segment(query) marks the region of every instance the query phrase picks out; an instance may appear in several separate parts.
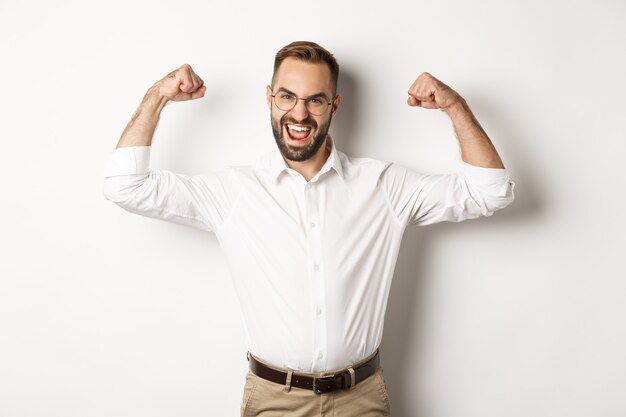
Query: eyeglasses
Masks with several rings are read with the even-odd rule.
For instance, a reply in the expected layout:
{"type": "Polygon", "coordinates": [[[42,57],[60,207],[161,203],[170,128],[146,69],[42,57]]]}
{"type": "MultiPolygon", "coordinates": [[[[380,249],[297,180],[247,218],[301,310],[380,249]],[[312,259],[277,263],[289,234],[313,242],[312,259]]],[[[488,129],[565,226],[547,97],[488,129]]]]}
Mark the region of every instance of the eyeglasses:
{"type": "Polygon", "coordinates": [[[277,108],[283,111],[288,111],[294,108],[299,100],[305,100],[305,104],[308,112],[314,115],[321,115],[325,113],[332,102],[327,102],[323,98],[317,97],[299,98],[290,93],[285,92],[281,92],[276,94],[272,95],[273,100],[277,108]]]}

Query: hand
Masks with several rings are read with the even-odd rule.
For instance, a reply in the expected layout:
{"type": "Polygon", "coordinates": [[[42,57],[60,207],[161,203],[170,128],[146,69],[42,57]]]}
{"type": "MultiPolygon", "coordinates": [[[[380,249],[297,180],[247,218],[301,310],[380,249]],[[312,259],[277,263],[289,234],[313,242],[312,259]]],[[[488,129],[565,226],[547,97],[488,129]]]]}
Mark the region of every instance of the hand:
{"type": "Polygon", "coordinates": [[[156,91],[159,96],[174,101],[184,101],[191,100],[203,97],[206,90],[203,80],[195,73],[189,64],[184,64],[179,68],[172,72],[152,86],[152,89],[156,91]]]}
{"type": "Polygon", "coordinates": [[[462,97],[447,85],[437,79],[427,72],[422,72],[417,78],[408,91],[409,97],[406,102],[411,106],[417,106],[429,109],[440,109],[444,110],[457,103],[462,101],[462,97]]]}

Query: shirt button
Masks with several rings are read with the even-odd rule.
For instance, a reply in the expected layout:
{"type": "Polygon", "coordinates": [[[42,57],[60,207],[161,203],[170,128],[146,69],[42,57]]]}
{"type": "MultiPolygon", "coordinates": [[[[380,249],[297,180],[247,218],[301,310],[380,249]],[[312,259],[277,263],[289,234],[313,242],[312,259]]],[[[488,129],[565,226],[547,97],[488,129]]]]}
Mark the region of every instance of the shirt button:
{"type": "Polygon", "coordinates": [[[313,222],[311,222],[310,225],[311,228],[315,228],[316,226],[317,225],[313,222]]]}
{"type": "Polygon", "coordinates": [[[321,307],[320,309],[319,306],[316,310],[317,315],[321,315],[322,313],[321,307]]]}
{"type": "Polygon", "coordinates": [[[322,359],[323,358],[323,354],[320,352],[318,355],[318,359],[322,359]]]}
{"type": "Polygon", "coordinates": [[[319,265],[317,264],[314,265],[314,270],[317,271],[319,270],[319,265]]]}

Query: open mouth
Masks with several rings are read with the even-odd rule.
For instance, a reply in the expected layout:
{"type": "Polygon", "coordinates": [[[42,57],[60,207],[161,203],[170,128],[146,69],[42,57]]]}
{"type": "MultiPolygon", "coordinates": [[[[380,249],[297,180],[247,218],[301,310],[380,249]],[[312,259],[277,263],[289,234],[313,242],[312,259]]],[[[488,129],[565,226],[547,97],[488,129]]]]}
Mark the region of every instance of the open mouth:
{"type": "Polygon", "coordinates": [[[308,140],[311,135],[312,130],[313,130],[311,126],[302,125],[289,123],[284,124],[288,138],[293,142],[298,143],[303,143],[308,140]]]}

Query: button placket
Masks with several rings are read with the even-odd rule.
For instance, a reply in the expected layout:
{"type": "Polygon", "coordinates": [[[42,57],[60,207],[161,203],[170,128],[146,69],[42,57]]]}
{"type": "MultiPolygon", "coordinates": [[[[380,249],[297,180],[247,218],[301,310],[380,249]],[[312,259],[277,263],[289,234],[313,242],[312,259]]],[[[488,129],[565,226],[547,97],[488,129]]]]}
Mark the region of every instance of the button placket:
{"type": "Polygon", "coordinates": [[[323,263],[321,245],[321,239],[318,216],[318,199],[316,193],[315,183],[309,183],[305,188],[305,220],[308,226],[306,233],[309,247],[311,251],[312,261],[312,283],[311,281],[313,310],[311,315],[313,324],[313,346],[314,360],[316,367],[321,368],[325,359],[327,348],[327,326],[325,317],[321,314],[326,308],[326,298],[325,294],[326,290],[325,281],[323,278],[323,263]]]}

